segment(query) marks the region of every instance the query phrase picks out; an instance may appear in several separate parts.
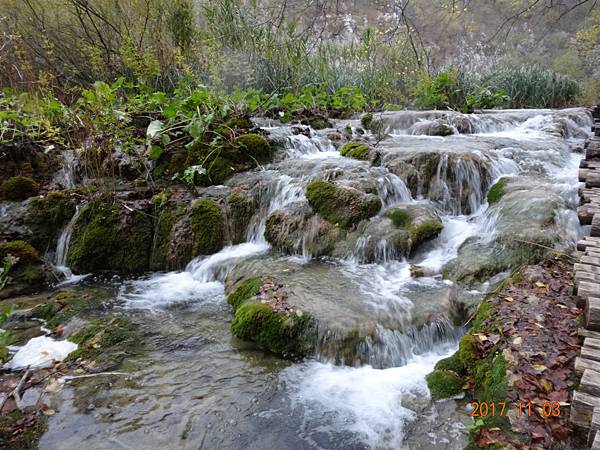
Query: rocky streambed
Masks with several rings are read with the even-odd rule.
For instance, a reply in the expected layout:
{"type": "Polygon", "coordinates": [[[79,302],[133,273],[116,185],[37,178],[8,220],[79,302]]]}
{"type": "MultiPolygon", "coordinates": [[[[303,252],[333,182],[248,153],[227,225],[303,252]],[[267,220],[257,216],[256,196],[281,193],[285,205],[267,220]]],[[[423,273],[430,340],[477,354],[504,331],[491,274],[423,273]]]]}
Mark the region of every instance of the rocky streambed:
{"type": "MultiPolygon", "coordinates": [[[[90,178],[84,163],[72,154],[32,151],[19,160],[12,152],[0,206],[1,252],[21,255],[1,296],[24,311],[11,316],[4,328],[70,339],[80,346],[58,370],[65,376],[96,374],[70,380],[39,393],[52,413],[46,417],[39,448],[75,448],[85,443],[96,448],[436,448],[460,449],[466,446],[470,416],[453,401],[431,402],[425,378],[439,360],[455,352],[466,323],[484,296],[517,267],[542,260],[554,250],[569,251],[582,231],[574,211],[577,204],[577,169],[592,117],[586,109],[492,111],[468,115],[446,112],[389,112],[331,123],[335,127],[318,130],[256,118],[244,148],[261,158],[227,153],[232,169],[209,187],[188,187],[167,182],[185,155],[174,155],[155,163],[116,158],[121,177],[111,181],[90,178]],[[28,166],[41,174],[27,199],[18,199],[6,194],[28,166]],[[36,293],[54,284],[54,291],[36,293]]],[[[17,345],[24,345],[32,334],[24,334],[17,345]]]]}

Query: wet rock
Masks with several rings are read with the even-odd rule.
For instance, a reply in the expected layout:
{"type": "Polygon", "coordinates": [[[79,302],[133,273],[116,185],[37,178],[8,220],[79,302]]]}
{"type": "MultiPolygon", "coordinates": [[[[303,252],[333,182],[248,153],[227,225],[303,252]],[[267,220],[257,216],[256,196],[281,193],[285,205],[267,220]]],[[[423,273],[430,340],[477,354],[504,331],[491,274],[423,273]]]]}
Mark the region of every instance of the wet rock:
{"type": "Polygon", "coordinates": [[[428,120],[420,121],[414,124],[410,129],[410,134],[417,135],[440,136],[448,136],[456,133],[455,129],[450,125],[446,123],[439,119],[435,120],[428,120]]]}
{"type": "Polygon", "coordinates": [[[295,254],[306,252],[315,257],[330,255],[334,250],[336,242],[343,237],[343,232],[336,226],[314,214],[306,204],[298,203],[286,209],[273,212],[267,219],[265,233],[266,240],[277,249],[286,253],[295,254]]]}
{"type": "Polygon", "coordinates": [[[459,249],[457,258],[449,263],[444,269],[444,276],[465,286],[472,287],[499,273],[521,265],[534,264],[549,255],[562,237],[555,223],[556,210],[564,206],[564,200],[554,186],[532,178],[511,178],[506,181],[504,194],[486,213],[489,233],[467,239],[459,249]]]}
{"type": "Polygon", "coordinates": [[[138,273],[148,270],[153,239],[153,230],[151,202],[147,200],[140,201],[133,207],[106,197],[101,197],[93,200],[83,208],[79,217],[74,227],[67,259],[67,263],[75,273],[84,273],[101,271],[105,270],[129,273],[138,273]]]}
{"type": "Polygon", "coordinates": [[[333,183],[320,180],[314,180],[307,185],[306,194],[309,203],[314,210],[326,220],[343,228],[348,228],[357,224],[360,220],[367,219],[375,215],[381,208],[381,202],[379,198],[371,194],[365,194],[355,189],[337,186],[333,183]]]}
{"type": "Polygon", "coordinates": [[[439,235],[443,228],[442,223],[434,207],[430,204],[426,203],[420,204],[410,204],[397,206],[387,211],[386,214],[392,221],[396,227],[406,230],[410,238],[407,246],[408,252],[413,252],[417,249],[425,242],[434,239],[439,235]]]}
{"type": "Polygon", "coordinates": [[[50,181],[54,172],[58,169],[59,165],[58,161],[51,152],[46,152],[43,146],[29,141],[22,141],[9,144],[4,144],[0,145],[0,183],[12,177],[21,176],[32,178],[40,184],[44,184],[50,181]]]}
{"type": "Polygon", "coordinates": [[[345,156],[361,160],[365,160],[369,159],[369,155],[371,150],[367,143],[357,141],[353,141],[341,146],[340,153],[345,156]]]}

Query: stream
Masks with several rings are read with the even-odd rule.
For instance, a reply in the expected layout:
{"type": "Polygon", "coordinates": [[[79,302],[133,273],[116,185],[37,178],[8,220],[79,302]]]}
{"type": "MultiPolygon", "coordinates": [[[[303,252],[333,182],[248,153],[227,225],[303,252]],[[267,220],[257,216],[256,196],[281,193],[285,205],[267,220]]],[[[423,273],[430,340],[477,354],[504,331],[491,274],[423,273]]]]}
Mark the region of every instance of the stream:
{"type": "MultiPolygon", "coordinates": [[[[245,242],[227,246],[214,255],[192,260],[183,271],[153,273],[137,279],[96,280],[92,277],[67,278],[78,290],[91,286],[104,288],[113,300],[96,315],[124,315],[138,325],[150,345],[141,355],[127,358],[119,370],[131,376],[76,379],[45,399],[56,410],[40,443],[40,449],[92,448],[97,449],[193,448],[216,449],[461,449],[466,445],[470,418],[458,401],[430,402],[425,376],[439,360],[454,353],[465,330],[450,319],[449,310],[457,304],[473,307],[495,283],[507,275],[506,271],[463,289],[441,274],[450,262],[459,260],[466,268],[481,265],[497,233],[530,232],[530,216],[555,233],[558,248],[569,249],[583,232],[576,217],[579,160],[592,119],[586,109],[491,111],[471,115],[431,112],[385,112],[378,118],[385,132],[377,165],[341,156],[333,143],[332,129],[296,134],[293,127],[256,119],[282,150],[280,159],[253,172],[234,175],[227,186],[256,186],[260,207],[248,227],[245,242]],[[379,197],[384,207],[371,221],[376,224],[388,208],[398,204],[435,205],[445,228],[438,237],[420,247],[409,259],[401,257],[386,238],[367,233],[334,256],[317,259],[310,228],[286,254],[273,249],[264,237],[267,215],[306,203],[305,186],[310,180],[329,177],[349,186],[364,186],[379,197]],[[226,301],[225,285],[243,276],[274,272],[293,294],[295,305],[314,314],[323,325],[316,355],[303,361],[288,361],[231,337],[232,312],[226,301]],[[511,180],[510,198],[492,209],[485,198],[490,186],[503,176],[511,180]],[[449,122],[456,134],[443,137],[425,134],[440,117],[449,122]],[[350,331],[364,338],[350,349],[344,346],[350,331]],[[416,167],[434,167],[415,174],[406,170],[408,160],[416,167]],[[411,278],[411,264],[423,269],[425,277],[411,278]],[[476,247],[470,253],[466,241],[476,247]]],[[[75,216],[59,238],[55,262],[70,277],[65,261],[75,216]]],[[[359,120],[346,120],[334,125],[358,136],[359,120]]]]}

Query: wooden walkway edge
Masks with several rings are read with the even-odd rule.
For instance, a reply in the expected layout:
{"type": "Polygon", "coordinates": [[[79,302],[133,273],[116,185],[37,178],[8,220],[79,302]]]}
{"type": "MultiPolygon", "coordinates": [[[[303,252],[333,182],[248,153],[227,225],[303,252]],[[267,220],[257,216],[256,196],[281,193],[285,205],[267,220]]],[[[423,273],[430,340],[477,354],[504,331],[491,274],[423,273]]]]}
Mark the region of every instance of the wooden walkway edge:
{"type": "Polygon", "coordinates": [[[584,309],[585,328],[579,329],[579,334],[583,339],[580,355],[576,358],[575,370],[580,379],[579,387],[573,394],[570,416],[571,423],[586,430],[589,449],[600,450],[600,104],[593,109],[594,124],[591,128],[595,135],[585,143],[585,158],[581,161],[578,180],[586,184],[580,190],[581,205],[577,210],[581,225],[591,225],[590,235],[578,242],[577,249],[580,253],[580,262],[574,265],[575,289],[579,306],[584,309]]]}

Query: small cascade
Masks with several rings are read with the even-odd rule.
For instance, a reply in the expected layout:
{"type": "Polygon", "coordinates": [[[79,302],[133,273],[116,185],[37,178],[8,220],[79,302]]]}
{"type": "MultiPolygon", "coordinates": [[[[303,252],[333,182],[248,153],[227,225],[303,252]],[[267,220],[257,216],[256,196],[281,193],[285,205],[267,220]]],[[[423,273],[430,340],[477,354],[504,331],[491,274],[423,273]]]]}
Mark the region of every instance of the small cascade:
{"type": "Polygon", "coordinates": [[[289,158],[317,158],[340,157],[339,153],[335,148],[329,139],[316,135],[311,129],[310,137],[303,134],[292,135],[288,137],[285,145],[286,155],[289,158]]]}
{"type": "Polygon", "coordinates": [[[388,172],[377,179],[378,196],[380,197],[382,204],[382,211],[384,211],[390,207],[398,204],[412,201],[412,197],[410,192],[403,180],[395,174],[388,172]]]}
{"type": "Polygon", "coordinates": [[[61,154],[62,163],[61,167],[57,172],[53,181],[58,185],[66,189],[76,188],[77,170],[77,158],[74,150],[64,150],[61,154]]]}
{"type": "Polygon", "coordinates": [[[275,183],[271,183],[259,196],[261,207],[258,213],[254,216],[252,224],[248,227],[247,238],[248,242],[261,243],[266,243],[264,235],[266,224],[266,220],[269,214],[292,203],[305,200],[304,190],[304,186],[287,175],[281,175],[275,183]]]}
{"type": "Polygon", "coordinates": [[[75,213],[62,231],[58,239],[54,259],[54,264],[56,268],[65,275],[65,280],[61,283],[71,283],[81,279],[85,276],[75,276],[67,265],[67,260],[70,242],[75,225],[80,215],[81,209],[82,211],[81,205],[77,205],[76,208],[75,213]]]}
{"type": "Polygon", "coordinates": [[[487,158],[482,158],[481,161],[460,157],[450,160],[449,154],[444,154],[440,157],[433,182],[434,191],[430,193],[430,197],[438,201],[444,210],[455,215],[469,214],[477,211],[484,201],[487,188],[491,181],[489,174],[487,158]]]}

